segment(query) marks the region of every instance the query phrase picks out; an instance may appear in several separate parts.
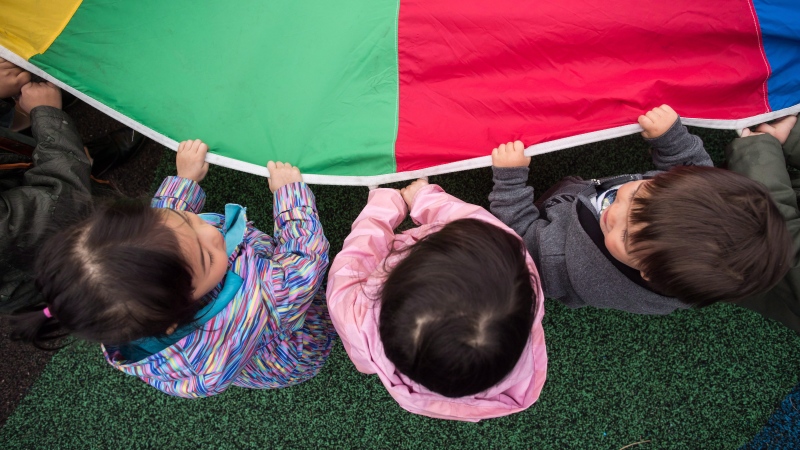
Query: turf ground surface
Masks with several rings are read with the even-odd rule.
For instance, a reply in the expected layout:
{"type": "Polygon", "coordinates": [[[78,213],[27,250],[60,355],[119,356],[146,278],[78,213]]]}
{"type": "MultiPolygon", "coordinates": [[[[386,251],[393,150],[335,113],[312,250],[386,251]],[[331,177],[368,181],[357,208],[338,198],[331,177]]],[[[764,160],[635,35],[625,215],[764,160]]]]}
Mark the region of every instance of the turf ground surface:
{"type": "MultiPolygon", "coordinates": [[[[766,321],[755,313],[728,305],[678,312],[665,317],[648,317],[591,308],[572,310],[548,299],[544,323],[549,361],[547,381],[538,402],[522,413],[475,424],[436,420],[406,413],[387,394],[377,377],[358,374],[338,342],[327,365],[316,378],[299,386],[280,390],[248,390],[235,387],[216,397],[192,401],[166,396],[145,384],[106,365],[97,346],[79,342],[57,352],[0,432],[2,448],[327,448],[619,448],[639,442],[635,448],[800,448],[799,427],[800,390],[795,389],[800,371],[800,337],[776,323],[766,321]]],[[[587,178],[651,169],[647,147],[637,135],[536,157],[532,163],[531,182],[539,193],[566,174],[587,178]]],[[[214,166],[202,184],[208,195],[206,211],[221,211],[226,201],[247,205],[249,217],[262,229],[271,229],[271,199],[265,179],[214,166]]],[[[312,186],[334,258],[352,223],[367,199],[367,188],[312,186]]],[[[491,170],[479,169],[430,179],[461,199],[485,206],[491,187],[491,170]]],[[[721,164],[725,144],[735,136],[729,132],[693,130],[702,136],[717,165],[721,164]]],[[[163,176],[174,173],[173,154],[166,151],[153,178],[153,190],[163,176]]]]}

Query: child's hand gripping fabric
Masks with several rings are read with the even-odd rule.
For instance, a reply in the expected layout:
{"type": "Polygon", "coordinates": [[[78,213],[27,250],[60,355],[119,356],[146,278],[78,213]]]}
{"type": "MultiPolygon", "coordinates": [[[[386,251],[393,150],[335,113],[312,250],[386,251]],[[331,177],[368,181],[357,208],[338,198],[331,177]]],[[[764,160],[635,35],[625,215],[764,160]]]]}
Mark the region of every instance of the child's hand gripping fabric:
{"type": "Polygon", "coordinates": [[[518,140],[513,142],[509,142],[505,144],[501,144],[492,150],[492,165],[495,167],[526,167],[530,165],[531,157],[524,155],[525,145],[520,141],[518,140]]]}
{"type": "Polygon", "coordinates": [[[289,184],[303,181],[302,176],[298,168],[288,163],[268,161],[267,168],[269,172],[269,189],[274,193],[282,187],[289,184]]]}
{"type": "Polygon", "coordinates": [[[754,133],[748,128],[742,129],[741,137],[755,136],[765,134],[771,135],[779,141],[781,145],[784,145],[790,133],[797,122],[797,116],[793,115],[789,116],[785,116],[770,123],[764,123],[759,125],[754,133]]]}
{"type": "Polygon", "coordinates": [[[643,129],[642,136],[647,139],[654,139],[660,137],[668,131],[678,119],[678,114],[668,105],[662,105],[638,117],[638,122],[643,129]]]}
{"type": "Polygon", "coordinates": [[[205,160],[209,147],[200,140],[188,140],[180,143],[178,148],[176,157],[177,175],[179,177],[188,179],[199,183],[204,179],[209,169],[209,165],[205,160]]]}
{"type": "Polygon", "coordinates": [[[426,179],[420,178],[411,183],[407,186],[399,190],[403,199],[410,210],[412,209],[415,197],[419,190],[429,184],[426,179]]]}

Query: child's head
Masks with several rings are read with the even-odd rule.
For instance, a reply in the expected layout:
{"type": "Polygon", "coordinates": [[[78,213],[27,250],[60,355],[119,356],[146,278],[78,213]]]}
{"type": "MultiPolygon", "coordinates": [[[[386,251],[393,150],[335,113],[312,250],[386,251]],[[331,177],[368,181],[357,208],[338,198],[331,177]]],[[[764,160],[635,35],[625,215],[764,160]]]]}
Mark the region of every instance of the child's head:
{"type": "MultiPolygon", "coordinates": [[[[205,224],[197,216],[164,209],[154,209],[139,201],[119,200],[108,207],[100,210],[83,222],[52,237],[41,250],[36,269],[37,283],[52,313],[64,328],[79,337],[108,344],[120,344],[144,337],[163,335],[176,325],[190,323],[202,304],[196,300],[213,288],[216,283],[206,289],[207,272],[216,270],[210,263],[208,243],[216,243],[214,235],[193,231],[205,224]]],[[[221,259],[216,264],[226,266],[223,241],[221,259]]],[[[207,225],[213,229],[217,237],[222,236],[213,226],[207,225]]],[[[217,284],[225,273],[224,267],[217,284]]]]}
{"type": "Polygon", "coordinates": [[[638,270],[656,291],[696,306],[705,306],[721,300],[734,301],[768,289],[782,277],[788,269],[793,245],[783,217],[764,186],[736,173],[712,167],[686,166],[672,169],[651,179],[629,182],[619,188],[615,201],[601,214],[600,221],[608,251],[620,261],[638,270]]]}
{"type": "Polygon", "coordinates": [[[406,249],[406,255],[391,271],[382,289],[379,331],[386,355],[401,373],[434,392],[453,398],[479,393],[498,383],[513,370],[528,340],[534,316],[534,299],[537,286],[532,286],[524,246],[519,238],[485,222],[473,219],[463,219],[452,222],[406,249]]]}

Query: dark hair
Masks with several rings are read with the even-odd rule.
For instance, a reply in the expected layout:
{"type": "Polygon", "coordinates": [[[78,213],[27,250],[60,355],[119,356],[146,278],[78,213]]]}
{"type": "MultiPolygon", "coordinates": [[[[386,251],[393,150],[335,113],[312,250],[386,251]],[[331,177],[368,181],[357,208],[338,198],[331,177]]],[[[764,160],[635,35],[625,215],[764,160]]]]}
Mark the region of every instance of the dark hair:
{"type": "Polygon", "coordinates": [[[511,372],[519,359],[530,335],[534,314],[534,288],[526,261],[526,251],[519,238],[483,221],[472,219],[460,219],[452,222],[406,249],[406,255],[391,271],[382,289],[379,331],[386,355],[399,371],[431,391],[453,398],[479,393],[495,385],[511,372]]]}
{"type": "Polygon", "coordinates": [[[86,220],[55,235],[43,245],[37,259],[35,273],[36,282],[54,318],[47,319],[41,310],[16,316],[14,337],[38,344],[47,339],[47,333],[55,331],[56,322],[72,334],[83,339],[108,344],[123,344],[143,337],[162,336],[171,325],[189,323],[202,305],[193,299],[192,276],[190,267],[183,256],[176,234],[166,225],[163,213],[138,200],[119,199],[107,207],[101,209],[86,220]]]}
{"type": "Polygon", "coordinates": [[[689,304],[700,307],[720,301],[735,301],[768,289],[780,280],[789,268],[793,244],[783,217],[763,185],[736,173],[714,167],[684,166],[658,175],[641,187],[646,195],[636,197],[632,203],[631,224],[644,224],[643,228],[630,234],[631,253],[654,288],[665,295],[675,297],[689,304]]]}

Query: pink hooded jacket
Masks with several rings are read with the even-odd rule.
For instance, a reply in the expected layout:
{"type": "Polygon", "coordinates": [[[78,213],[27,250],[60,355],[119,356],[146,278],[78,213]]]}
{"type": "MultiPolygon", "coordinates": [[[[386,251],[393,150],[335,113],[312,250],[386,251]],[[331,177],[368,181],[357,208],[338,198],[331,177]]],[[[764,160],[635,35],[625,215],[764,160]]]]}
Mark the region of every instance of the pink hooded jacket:
{"type": "MultiPolygon", "coordinates": [[[[529,254],[527,259],[532,281],[536,287],[536,312],[530,338],[524,351],[513,371],[497,385],[479,394],[458,398],[448,398],[430,391],[398,372],[385,355],[379,333],[378,323],[380,314],[379,291],[381,281],[385,277],[384,264],[394,240],[397,249],[409,245],[451,221],[464,218],[473,218],[487,222],[514,234],[514,232],[481,207],[466,203],[446,193],[438,185],[427,185],[420,189],[414,199],[410,217],[420,226],[397,235],[393,231],[402,221],[407,213],[406,203],[396,189],[376,189],[370,192],[368,203],[354,223],[341,251],[333,261],[328,279],[327,300],[331,318],[349,356],[359,371],[369,374],[376,373],[393,398],[405,409],[413,413],[436,418],[477,422],[482,419],[504,416],[524,410],[537,400],[546,378],[547,359],[543,329],[541,324],[544,313],[544,300],[538,273],[529,254]]],[[[385,267],[390,268],[399,262],[400,256],[391,256],[385,267]]]]}

